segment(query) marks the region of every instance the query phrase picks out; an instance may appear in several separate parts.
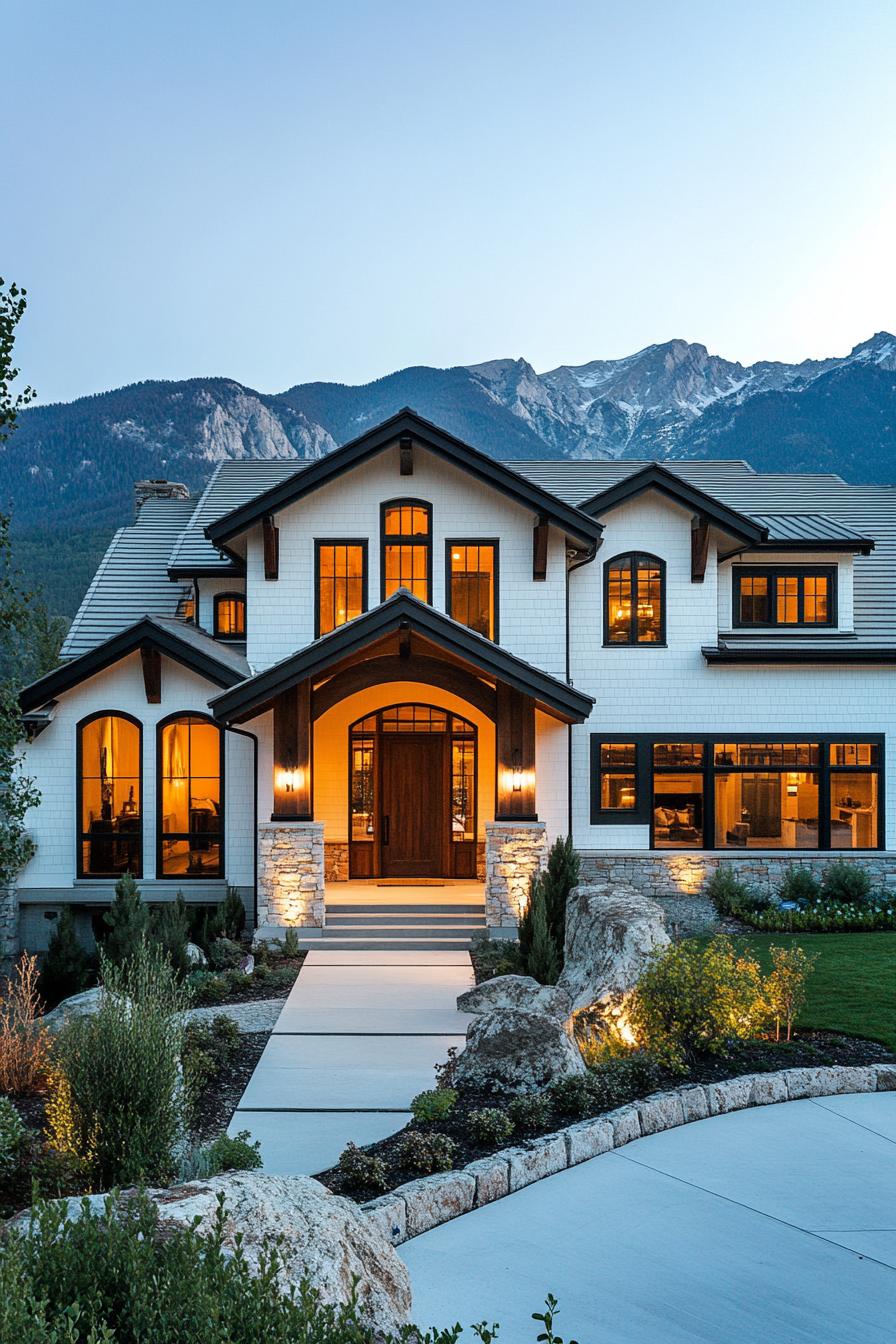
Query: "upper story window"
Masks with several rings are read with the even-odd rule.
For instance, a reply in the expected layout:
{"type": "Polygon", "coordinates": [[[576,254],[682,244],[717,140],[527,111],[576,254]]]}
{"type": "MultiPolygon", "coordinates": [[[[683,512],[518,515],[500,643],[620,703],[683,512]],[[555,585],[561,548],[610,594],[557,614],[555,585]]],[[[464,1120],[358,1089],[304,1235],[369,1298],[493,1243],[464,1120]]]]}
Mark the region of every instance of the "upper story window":
{"type": "Polygon", "coordinates": [[[781,626],[833,626],[836,619],[836,569],[832,567],[809,568],[788,566],[776,568],[765,566],[756,568],[736,567],[733,571],[733,622],[736,627],[781,626]]]}
{"type": "Polygon", "coordinates": [[[422,601],[429,603],[431,599],[432,551],[431,505],[420,500],[395,500],[382,505],[382,600],[386,600],[400,588],[405,588],[422,601]]]}
{"type": "Polygon", "coordinates": [[[231,593],[224,593],[214,596],[214,633],[217,638],[243,640],[246,636],[246,602],[243,594],[231,593]]]}
{"type": "Polygon", "coordinates": [[[135,877],[142,876],[142,815],[141,726],[137,720],[119,713],[101,711],[78,724],[78,767],[77,780],[79,824],[78,873],[79,877],[116,877],[128,870],[135,877]]]}
{"type": "Polygon", "coordinates": [[[604,645],[661,644],[665,642],[665,563],[657,557],[642,553],[628,553],[607,561],[604,567],[604,645]]]}
{"type": "Polygon", "coordinates": [[[447,541],[446,546],[446,605],[448,614],[456,620],[489,639],[497,640],[497,582],[498,544],[494,541],[447,541]]]}
{"type": "Polygon", "coordinates": [[[316,637],[326,634],[363,613],[367,608],[367,541],[337,541],[321,540],[316,542],[316,571],[315,580],[316,602],[316,637]]]}

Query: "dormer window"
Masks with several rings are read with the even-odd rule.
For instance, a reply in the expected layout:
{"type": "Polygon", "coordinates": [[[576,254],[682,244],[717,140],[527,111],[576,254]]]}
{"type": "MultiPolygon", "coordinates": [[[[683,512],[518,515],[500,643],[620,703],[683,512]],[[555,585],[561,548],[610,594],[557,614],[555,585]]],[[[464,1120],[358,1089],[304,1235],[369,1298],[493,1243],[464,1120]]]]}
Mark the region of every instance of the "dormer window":
{"type": "Polygon", "coordinates": [[[753,568],[736,567],[733,572],[733,622],[735,627],[828,627],[836,624],[836,568],[828,566],[814,568],[787,566],[775,567],[766,566],[753,568]]]}
{"type": "Polygon", "coordinates": [[[386,600],[400,588],[405,588],[422,601],[428,604],[431,600],[432,546],[431,506],[426,502],[410,499],[390,501],[382,506],[382,600],[386,600]]]}
{"type": "Polygon", "coordinates": [[[214,633],[217,638],[233,640],[244,640],[246,636],[246,604],[244,595],[233,593],[224,593],[214,596],[214,633]]]}
{"type": "Polygon", "coordinates": [[[656,645],[665,643],[665,563],[657,557],[643,553],[627,553],[608,561],[604,567],[604,645],[656,645]]]}

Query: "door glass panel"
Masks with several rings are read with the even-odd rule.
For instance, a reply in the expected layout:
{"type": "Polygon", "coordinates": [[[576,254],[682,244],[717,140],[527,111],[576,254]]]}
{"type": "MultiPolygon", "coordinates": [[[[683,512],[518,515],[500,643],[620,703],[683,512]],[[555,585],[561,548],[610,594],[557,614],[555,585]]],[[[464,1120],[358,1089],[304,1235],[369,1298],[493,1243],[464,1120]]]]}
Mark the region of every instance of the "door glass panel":
{"type": "Polygon", "coordinates": [[[475,838],[475,747],[472,739],[462,738],[452,740],[452,798],[451,837],[453,842],[470,841],[475,838]]]}
{"type": "Polygon", "coordinates": [[[374,786],[375,739],[371,737],[355,737],[351,745],[351,833],[353,841],[373,841],[375,832],[375,799],[374,786]]]}

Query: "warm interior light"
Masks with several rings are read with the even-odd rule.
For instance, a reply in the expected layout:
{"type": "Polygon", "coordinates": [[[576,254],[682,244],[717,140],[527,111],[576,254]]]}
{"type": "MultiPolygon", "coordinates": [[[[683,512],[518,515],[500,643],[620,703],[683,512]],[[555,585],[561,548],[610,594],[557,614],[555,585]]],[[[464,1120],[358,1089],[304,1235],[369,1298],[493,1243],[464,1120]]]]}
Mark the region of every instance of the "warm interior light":
{"type": "Polygon", "coordinates": [[[304,770],[299,767],[288,767],[278,770],[278,786],[280,790],[286,793],[298,792],[304,785],[304,770]]]}

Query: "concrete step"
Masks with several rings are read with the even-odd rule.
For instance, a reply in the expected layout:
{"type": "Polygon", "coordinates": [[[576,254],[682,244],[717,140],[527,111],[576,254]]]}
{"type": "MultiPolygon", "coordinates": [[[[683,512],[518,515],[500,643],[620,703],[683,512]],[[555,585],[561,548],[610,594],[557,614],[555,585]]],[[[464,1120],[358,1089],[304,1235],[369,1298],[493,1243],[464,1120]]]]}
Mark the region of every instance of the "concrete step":
{"type": "Polygon", "coordinates": [[[370,936],[365,934],[357,937],[345,935],[310,939],[299,938],[300,947],[307,950],[344,951],[419,951],[469,951],[471,944],[470,937],[370,936]]]}
{"type": "Polygon", "coordinates": [[[440,929],[451,927],[468,928],[478,928],[485,927],[485,915],[456,916],[452,915],[426,916],[408,915],[403,911],[395,911],[384,914],[373,914],[369,913],[345,916],[327,912],[326,927],[333,928],[371,927],[400,924],[409,927],[440,929]]]}
{"type": "Polygon", "coordinates": [[[357,902],[353,903],[326,904],[327,920],[357,915],[412,915],[422,917],[459,916],[457,917],[474,916],[485,918],[485,902],[425,904],[357,902]]]}

